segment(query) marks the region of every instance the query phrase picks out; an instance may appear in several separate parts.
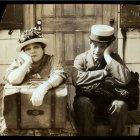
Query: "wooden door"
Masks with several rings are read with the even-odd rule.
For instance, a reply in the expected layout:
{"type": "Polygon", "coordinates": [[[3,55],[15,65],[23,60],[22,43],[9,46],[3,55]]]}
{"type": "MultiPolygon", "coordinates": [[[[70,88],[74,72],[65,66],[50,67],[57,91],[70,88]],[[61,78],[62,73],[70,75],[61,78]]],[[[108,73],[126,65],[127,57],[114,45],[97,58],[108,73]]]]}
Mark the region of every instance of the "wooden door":
{"type": "MultiPolygon", "coordinates": [[[[73,61],[77,54],[79,54],[89,49],[89,43],[88,36],[90,31],[91,25],[96,24],[108,24],[108,26],[111,22],[112,24],[115,28],[116,34],[117,36],[117,5],[105,4],[41,4],[37,4],[36,7],[36,20],[42,20],[42,30],[45,36],[45,37],[49,39],[49,44],[46,50],[47,53],[56,55],[64,62],[67,73],[68,73],[70,82],[69,81],[70,87],[70,95],[74,97],[74,88],[71,83],[71,69],[73,65],[73,61]]],[[[115,41],[115,47],[117,50],[117,41],[115,41]]],[[[71,98],[72,100],[73,102],[73,98],[71,98]]]]}

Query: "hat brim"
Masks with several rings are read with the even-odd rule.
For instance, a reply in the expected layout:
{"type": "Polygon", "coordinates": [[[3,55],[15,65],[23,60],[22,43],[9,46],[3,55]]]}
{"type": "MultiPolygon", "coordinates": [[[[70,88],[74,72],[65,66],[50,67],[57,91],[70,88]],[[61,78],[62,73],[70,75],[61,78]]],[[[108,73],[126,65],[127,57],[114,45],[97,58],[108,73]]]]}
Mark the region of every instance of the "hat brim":
{"type": "Polygon", "coordinates": [[[31,39],[22,43],[18,46],[16,50],[19,52],[20,52],[22,48],[30,44],[40,42],[38,43],[43,43],[46,47],[48,43],[48,40],[44,38],[33,38],[35,39],[31,39]]]}
{"type": "Polygon", "coordinates": [[[91,40],[103,43],[111,42],[115,40],[115,38],[114,34],[110,36],[100,36],[92,34],[90,34],[89,37],[91,40]]]}

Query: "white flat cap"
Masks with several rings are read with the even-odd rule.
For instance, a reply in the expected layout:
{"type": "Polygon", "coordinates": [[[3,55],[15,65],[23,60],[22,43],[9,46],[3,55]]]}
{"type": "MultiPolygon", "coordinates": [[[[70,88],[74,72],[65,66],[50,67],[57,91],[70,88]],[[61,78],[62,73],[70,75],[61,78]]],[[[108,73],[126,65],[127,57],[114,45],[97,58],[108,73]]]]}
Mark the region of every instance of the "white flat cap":
{"type": "Polygon", "coordinates": [[[109,42],[114,40],[115,39],[114,34],[114,28],[108,25],[93,25],[91,28],[91,32],[89,38],[92,40],[100,42],[109,42]]]}

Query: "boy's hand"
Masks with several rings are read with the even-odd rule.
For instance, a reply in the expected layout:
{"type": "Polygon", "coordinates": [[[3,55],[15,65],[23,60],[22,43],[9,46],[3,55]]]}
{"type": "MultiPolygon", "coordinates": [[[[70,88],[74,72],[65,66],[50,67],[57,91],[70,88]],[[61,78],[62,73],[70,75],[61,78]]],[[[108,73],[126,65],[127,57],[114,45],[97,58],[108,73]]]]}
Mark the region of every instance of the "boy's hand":
{"type": "Polygon", "coordinates": [[[104,55],[110,55],[113,51],[113,49],[111,45],[107,47],[104,52],[104,55]]]}
{"type": "Polygon", "coordinates": [[[111,45],[107,47],[104,52],[104,56],[105,60],[108,65],[111,63],[112,59],[111,55],[110,55],[113,51],[113,49],[111,45]]]}

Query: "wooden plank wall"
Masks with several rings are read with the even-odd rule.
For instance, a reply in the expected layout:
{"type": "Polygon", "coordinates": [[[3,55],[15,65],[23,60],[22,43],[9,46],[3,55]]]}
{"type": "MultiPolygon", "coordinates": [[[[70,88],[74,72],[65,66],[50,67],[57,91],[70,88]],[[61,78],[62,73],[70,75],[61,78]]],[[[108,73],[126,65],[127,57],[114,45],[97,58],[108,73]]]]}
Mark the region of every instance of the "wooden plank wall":
{"type": "Polygon", "coordinates": [[[0,77],[0,81],[1,81],[0,83],[4,83],[3,78],[5,74],[5,72],[8,66],[12,61],[17,54],[16,49],[17,44],[18,46],[18,39],[20,34],[20,30],[13,30],[13,33],[10,35],[8,34],[9,30],[0,30],[0,74],[1,72],[0,77]]]}
{"type": "MultiPolygon", "coordinates": [[[[138,72],[140,76],[140,54],[139,56],[140,48],[139,46],[140,42],[140,33],[138,29],[133,29],[135,30],[129,29],[127,33],[127,37],[125,49],[125,56],[123,56],[123,37],[121,31],[121,29],[118,25],[118,51],[118,52],[123,60],[124,57],[124,62],[125,62],[129,69],[135,72],[138,72]]],[[[119,20],[120,22],[120,4],[118,7],[118,24],[119,26],[120,25],[119,20]]],[[[139,106],[138,110],[140,110],[140,103],[139,106]]],[[[140,122],[140,117],[138,121],[140,122]]],[[[140,79],[139,80],[140,82],[140,79]]]]}
{"type": "MultiPolygon", "coordinates": [[[[0,74],[1,72],[0,77],[0,83],[4,83],[3,78],[5,74],[5,72],[7,68],[12,61],[16,56],[17,54],[16,50],[16,46],[19,44],[18,41],[20,34],[21,30],[20,29],[14,30],[13,31],[11,35],[8,34],[9,30],[7,29],[5,30],[0,30],[0,74]]],[[[35,26],[34,5],[32,4],[25,4],[24,6],[23,4],[24,11],[23,9],[24,13],[24,29],[23,27],[24,31],[26,29],[32,28],[31,27],[35,26]]]]}

